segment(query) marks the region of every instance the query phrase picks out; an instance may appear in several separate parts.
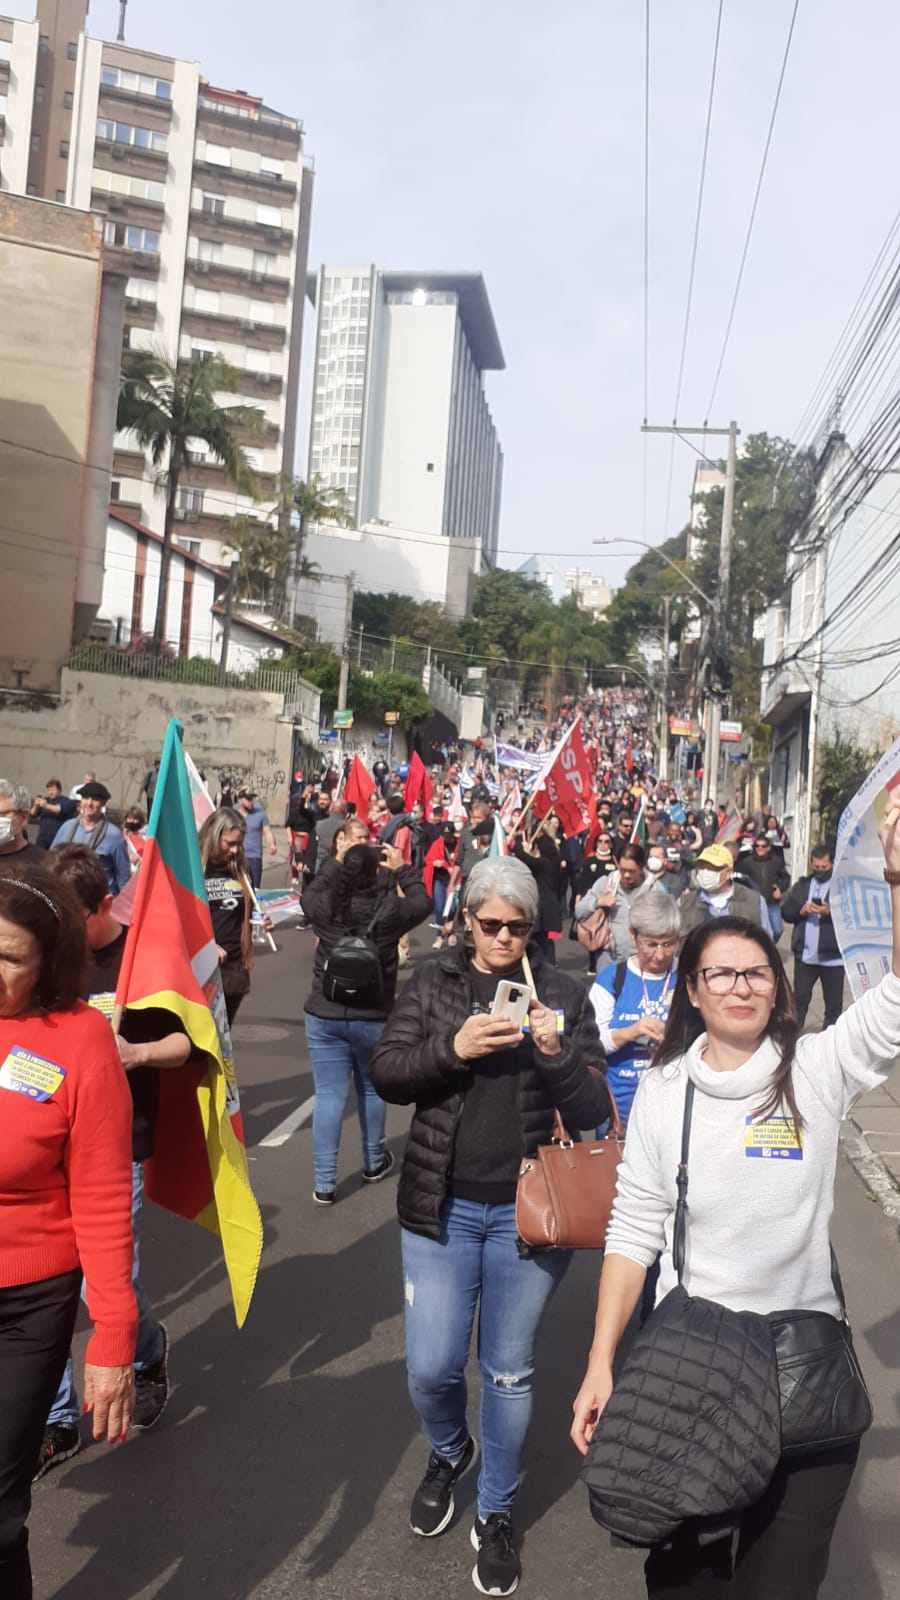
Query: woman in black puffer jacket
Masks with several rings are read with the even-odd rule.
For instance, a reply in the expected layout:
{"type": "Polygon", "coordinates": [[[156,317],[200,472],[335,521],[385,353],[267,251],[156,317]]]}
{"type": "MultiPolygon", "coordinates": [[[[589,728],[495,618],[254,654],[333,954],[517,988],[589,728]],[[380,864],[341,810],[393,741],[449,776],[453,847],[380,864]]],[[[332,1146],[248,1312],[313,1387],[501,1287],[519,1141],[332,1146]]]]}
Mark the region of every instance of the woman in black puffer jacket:
{"type": "Polygon", "coordinates": [[[516,1181],[522,1157],[552,1137],[555,1106],[570,1129],[592,1127],[610,1115],[610,1097],[600,1072],[605,1063],[592,1007],[580,984],[542,962],[536,946],[529,951],[537,994],[531,1001],[527,1033],[489,1012],[499,979],[528,982],[522,959],[539,910],[537,887],[526,865],[510,858],[492,858],[473,867],[464,894],[465,945],[423,966],[398,1002],[371,1059],[372,1082],[385,1101],[416,1105],[399,1187],[406,1305],[407,1361],[410,1393],[431,1447],[426,1473],[412,1500],[412,1530],[427,1537],[440,1533],[452,1519],[454,1484],[474,1459],[476,1446],[467,1429],[465,1368],[479,1300],[479,1360],[482,1374],[481,1435],[483,1456],[473,1540],[479,1553],[473,1581],[483,1593],[511,1594],[520,1569],[509,1520],[530,1413],[534,1346],[543,1313],[571,1258],[561,1250],[520,1256],[515,1225],[516,1181]]]}

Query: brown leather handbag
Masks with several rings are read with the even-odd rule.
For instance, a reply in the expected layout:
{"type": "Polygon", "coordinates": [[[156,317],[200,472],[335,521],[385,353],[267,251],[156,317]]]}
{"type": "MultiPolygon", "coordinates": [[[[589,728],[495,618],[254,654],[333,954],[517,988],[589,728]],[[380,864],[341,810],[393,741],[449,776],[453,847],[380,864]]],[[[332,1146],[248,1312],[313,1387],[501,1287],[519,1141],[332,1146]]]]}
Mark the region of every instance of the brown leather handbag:
{"type": "Polygon", "coordinates": [[[614,1105],[609,1134],[601,1140],[577,1143],[570,1139],[557,1109],[555,1116],[554,1140],[523,1159],[517,1183],[516,1224],[520,1240],[534,1248],[585,1249],[603,1248],[615,1195],[618,1169],[624,1146],[624,1130],[614,1105]]]}

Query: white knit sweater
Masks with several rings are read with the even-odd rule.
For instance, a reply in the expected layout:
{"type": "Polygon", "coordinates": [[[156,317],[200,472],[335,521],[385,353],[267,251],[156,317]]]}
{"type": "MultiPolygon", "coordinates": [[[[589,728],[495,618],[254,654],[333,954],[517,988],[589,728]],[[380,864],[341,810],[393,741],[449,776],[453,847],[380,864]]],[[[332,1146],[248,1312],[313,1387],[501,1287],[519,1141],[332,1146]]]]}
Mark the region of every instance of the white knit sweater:
{"type": "Polygon", "coordinates": [[[822,1033],[806,1035],[797,1044],[793,1072],[794,1093],[804,1123],[799,1152],[791,1123],[753,1121],[778,1060],[776,1047],[767,1039],[740,1069],[718,1073],[700,1059],[707,1035],[700,1035],[684,1058],[644,1074],[633,1105],[606,1249],[648,1268],[662,1250],[659,1299],[677,1282],[671,1252],[686,1075],[696,1084],[690,1142],[685,1287],[693,1294],[715,1300],[731,1308],[759,1311],[807,1309],[836,1313],[838,1307],[830,1276],[829,1232],[840,1124],[858,1097],[881,1084],[900,1051],[900,980],[889,974],[822,1033]]]}

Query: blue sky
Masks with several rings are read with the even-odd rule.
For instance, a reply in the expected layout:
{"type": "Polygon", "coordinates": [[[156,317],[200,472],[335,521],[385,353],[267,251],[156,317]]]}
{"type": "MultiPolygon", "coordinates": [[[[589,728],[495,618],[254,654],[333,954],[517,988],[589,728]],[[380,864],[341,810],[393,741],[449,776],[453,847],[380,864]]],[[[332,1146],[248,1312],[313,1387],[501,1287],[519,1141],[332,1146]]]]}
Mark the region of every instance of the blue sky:
{"type": "MultiPolygon", "coordinates": [[[[278,0],[130,0],[126,41],[198,61],[211,81],[263,94],[271,104],[302,117],[317,170],[311,261],[483,270],[506,356],[507,372],[488,376],[487,389],[506,457],[501,543],[504,550],[590,554],[592,536],[642,536],[642,234],[643,0],[452,0],[329,0],[326,5],[278,0]]],[[[742,430],[793,433],[897,208],[896,64],[900,54],[900,9],[894,0],[802,0],[735,328],[711,423],[737,418],[742,430]]],[[[793,0],[726,0],[689,348],[679,421],[702,422],[718,357],[793,0]]],[[[650,421],[672,421],[717,0],[652,0],[650,421]]],[[[670,442],[650,443],[648,537],[653,543],[677,530],[686,518],[694,455],[677,444],[667,523],[670,442]]],[[[114,37],[118,0],[92,0],[91,31],[114,37]]],[[[616,584],[638,551],[591,561],[616,584]]],[[[15,15],[33,15],[31,0],[13,0],[15,15]]]]}

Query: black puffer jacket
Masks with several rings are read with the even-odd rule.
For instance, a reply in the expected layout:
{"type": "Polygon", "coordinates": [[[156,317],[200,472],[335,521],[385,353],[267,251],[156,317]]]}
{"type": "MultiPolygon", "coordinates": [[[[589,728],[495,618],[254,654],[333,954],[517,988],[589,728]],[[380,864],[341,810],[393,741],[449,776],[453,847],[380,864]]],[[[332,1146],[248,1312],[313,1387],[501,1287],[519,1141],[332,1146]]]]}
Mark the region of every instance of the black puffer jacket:
{"type": "MultiPolygon", "coordinates": [[[[454,1036],[472,1012],[473,997],[466,953],[459,947],[420,968],[396,1004],[371,1058],[370,1075],[377,1092],[391,1104],[416,1104],[397,1194],[400,1222],[411,1231],[435,1238],[439,1233],[439,1212],[445,1195],[456,1131],[474,1065],[456,1058],[453,1047],[454,1036]]],[[[549,1057],[532,1048],[533,1066],[520,1077],[519,1112],[524,1153],[552,1140],[555,1106],[559,1109],[569,1131],[594,1127],[611,1115],[611,1099],[603,1077],[589,1070],[596,1067],[605,1075],[605,1058],[590,1000],[576,981],[543,962],[535,946],[528,952],[540,1001],[565,1015],[560,1054],[549,1057]]]]}
{"type": "Polygon", "coordinates": [[[335,902],[341,878],[341,865],[337,858],[328,856],[302,895],[301,906],[317,937],[312,988],[303,1010],[324,1019],[343,1020],[381,1020],[387,1015],[393,1002],[398,972],[397,942],[402,935],[412,930],[428,916],[432,903],[418,869],[402,866],[395,874],[380,870],[374,890],[354,896],[348,919],[337,920],[335,902]],[[322,992],[324,967],[331,950],[341,937],[349,932],[363,933],[377,908],[381,908],[371,936],[379,952],[384,982],[383,1002],[375,1008],[351,1009],[327,1000],[322,992]],[[397,886],[403,891],[403,899],[396,892],[397,886]]]}

